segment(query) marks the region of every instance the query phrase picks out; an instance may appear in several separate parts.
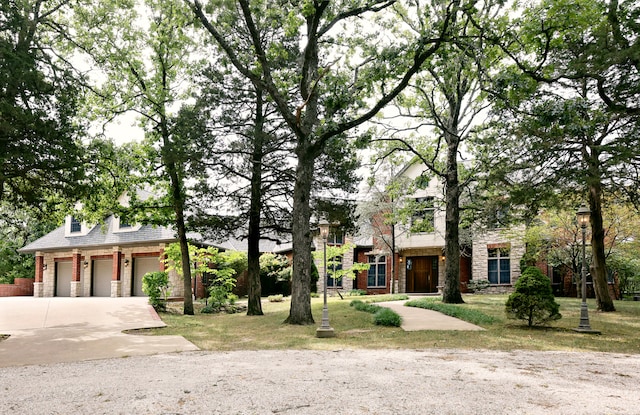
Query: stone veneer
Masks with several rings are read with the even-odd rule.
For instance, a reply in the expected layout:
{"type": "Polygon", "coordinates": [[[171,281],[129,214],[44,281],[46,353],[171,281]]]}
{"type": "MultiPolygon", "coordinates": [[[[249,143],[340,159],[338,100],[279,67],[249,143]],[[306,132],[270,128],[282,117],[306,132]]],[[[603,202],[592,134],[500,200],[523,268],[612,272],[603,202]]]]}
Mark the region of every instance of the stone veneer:
{"type": "Polygon", "coordinates": [[[507,244],[510,246],[510,262],[511,284],[492,284],[482,292],[491,293],[508,293],[513,290],[513,286],[521,274],[520,269],[520,260],[525,253],[524,232],[524,228],[518,228],[507,230],[488,230],[480,235],[476,233],[473,240],[472,247],[473,252],[472,263],[472,280],[488,280],[488,245],[507,244]]]}

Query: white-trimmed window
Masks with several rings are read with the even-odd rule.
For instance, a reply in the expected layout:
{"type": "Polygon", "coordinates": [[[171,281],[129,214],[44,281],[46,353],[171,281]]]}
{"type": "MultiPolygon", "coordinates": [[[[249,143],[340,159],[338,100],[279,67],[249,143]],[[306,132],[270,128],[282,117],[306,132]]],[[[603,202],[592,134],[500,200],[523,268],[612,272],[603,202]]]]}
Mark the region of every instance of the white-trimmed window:
{"type": "Polygon", "coordinates": [[[510,248],[506,246],[501,247],[488,247],[488,279],[491,284],[510,284],[511,282],[510,248]]]}
{"type": "Polygon", "coordinates": [[[82,224],[80,220],[73,216],[72,215],[70,222],[70,233],[81,233],[82,231],[82,224]]]}
{"type": "Polygon", "coordinates": [[[386,287],[386,257],[382,256],[370,255],[368,259],[369,265],[370,265],[367,276],[367,288],[373,288],[386,287]]]}
{"type": "Polygon", "coordinates": [[[411,232],[418,233],[431,233],[435,231],[435,210],[434,197],[420,197],[414,199],[414,212],[411,219],[411,232]]]}
{"type": "Polygon", "coordinates": [[[133,225],[123,220],[119,217],[115,216],[113,219],[113,230],[115,233],[126,232],[131,232],[139,230],[141,228],[141,224],[135,224],[133,225]]]}

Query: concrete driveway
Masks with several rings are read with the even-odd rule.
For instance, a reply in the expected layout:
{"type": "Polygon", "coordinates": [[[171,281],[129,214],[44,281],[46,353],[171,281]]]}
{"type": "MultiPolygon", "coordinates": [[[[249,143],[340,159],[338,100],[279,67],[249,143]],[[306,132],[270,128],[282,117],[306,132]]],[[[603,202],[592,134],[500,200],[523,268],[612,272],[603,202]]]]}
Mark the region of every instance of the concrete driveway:
{"type": "Polygon", "coordinates": [[[55,363],[150,354],[199,350],[196,346],[180,336],[149,336],[124,334],[122,330],[159,327],[165,326],[144,297],[112,298],[60,298],[6,297],[0,299],[0,335],[11,335],[8,339],[0,342],[0,367],[55,363]]]}

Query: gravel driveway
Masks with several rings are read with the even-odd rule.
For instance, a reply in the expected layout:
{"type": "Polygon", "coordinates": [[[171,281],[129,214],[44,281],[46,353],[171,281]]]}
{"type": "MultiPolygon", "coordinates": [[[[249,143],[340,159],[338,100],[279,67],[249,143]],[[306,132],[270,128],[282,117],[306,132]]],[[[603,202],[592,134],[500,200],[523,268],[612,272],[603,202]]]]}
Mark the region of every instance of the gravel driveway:
{"type": "Polygon", "coordinates": [[[319,414],[640,414],[640,357],[605,353],[537,352],[520,351],[510,352],[449,350],[338,350],[334,351],[287,351],[191,352],[0,369],[0,414],[319,414]]]}

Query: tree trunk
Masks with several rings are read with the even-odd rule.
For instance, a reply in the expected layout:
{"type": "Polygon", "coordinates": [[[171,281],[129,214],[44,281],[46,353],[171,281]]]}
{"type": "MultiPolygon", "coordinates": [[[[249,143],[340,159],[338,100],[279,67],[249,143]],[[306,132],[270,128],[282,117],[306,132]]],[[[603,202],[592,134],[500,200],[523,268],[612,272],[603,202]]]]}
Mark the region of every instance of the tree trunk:
{"type": "Polygon", "coordinates": [[[596,296],[597,310],[608,312],[615,311],[615,307],[609,291],[608,285],[606,265],[605,246],[604,242],[605,232],[603,225],[602,212],[602,188],[599,180],[595,180],[589,186],[589,203],[591,212],[590,217],[592,235],[591,242],[592,254],[593,258],[591,268],[592,279],[596,296]]]}
{"type": "Polygon", "coordinates": [[[163,114],[161,115],[160,132],[162,136],[163,144],[161,152],[166,169],[170,179],[170,186],[171,200],[175,215],[175,222],[181,253],[183,276],[184,302],[183,313],[186,315],[194,315],[191,278],[191,271],[189,250],[184,217],[184,208],[185,204],[182,179],[178,173],[177,167],[171,156],[172,146],[167,121],[163,114]]]}
{"type": "Polygon", "coordinates": [[[311,308],[310,286],[311,254],[311,238],[309,225],[310,217],[310,206],[309,202],[314,170],[314,159],[306,156],[306,148],[297,150],[298,162],[296,169],[296,179],[294,189],[292,234],[293,250],[293,271],[291,281],[291,299],[290,314],[284,323],[305,325],[314,323],[311,308]]]}
{"type": "Polygon", "coordinates": [[[461,296],[460,285],[460,259],[459,236],[459,184],[457,164],[457,160],[458,138],[452,135],[447,141],[447,171],[445,183],[446,215],[445,219],[446,223],[445,232],[445,279],[443,293],[443,303],[465,303],[461,296]]]}
{"type": "Polygon", "coordinates": [[[261,233],[260,223],[261,215],[262,191],[262,166],[264,139],[263,130],[263,125],[264,119],[262,105],[262,91],[256,87],[256,118],[254,127],[253,142],[253,148],[251,162],[252,169],[251,180],[248,238],[248,268],[247,272],[248,284],[248,304],[247,315],[263,315],[261,304],[261,294],[260,265],[259,261],[260,255],[260,248],[259,248],[261,233]]]}

